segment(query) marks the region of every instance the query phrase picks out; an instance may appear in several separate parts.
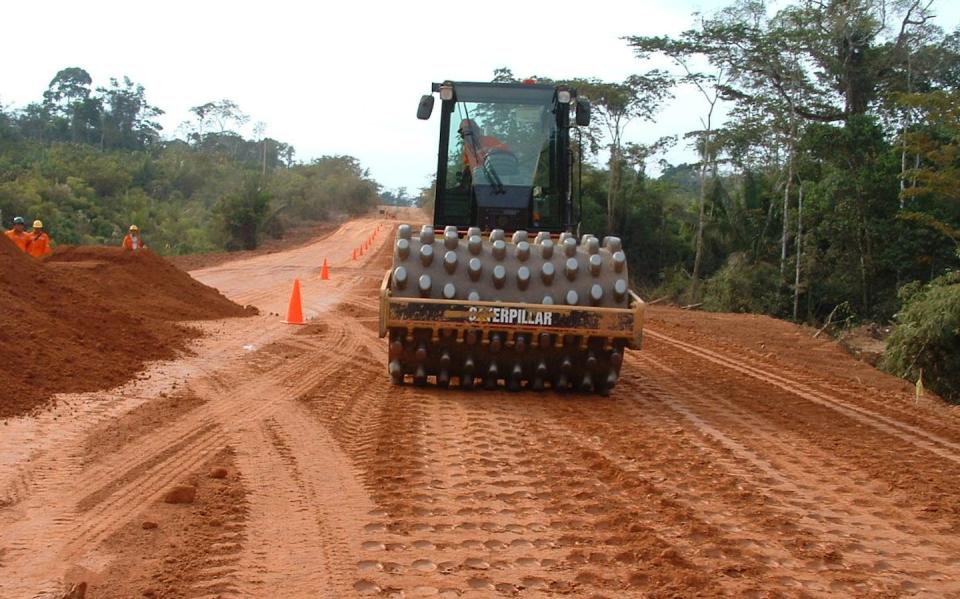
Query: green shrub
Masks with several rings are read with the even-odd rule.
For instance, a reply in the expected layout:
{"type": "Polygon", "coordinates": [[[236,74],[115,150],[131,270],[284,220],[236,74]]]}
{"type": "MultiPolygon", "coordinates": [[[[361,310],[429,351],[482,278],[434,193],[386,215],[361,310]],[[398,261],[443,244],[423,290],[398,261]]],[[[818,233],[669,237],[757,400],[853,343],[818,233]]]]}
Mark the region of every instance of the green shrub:
{"type": "Polygon", "coordinates": [[[690,275],[679,267],[673,267],[665,270],[661,275],[661,282],[651,296],[651,298],[666,298],[672,302],[679,303],[686,298],[691,285],[690,275]]]}
{"type": "Polygon", "coordinates": [[[912,380],[918,379],[922,368],[925,385],[954,402],[960,402],[960,273],[952,272],[935,279],[920,290],[914,285],[901,290],[900,296],[906,300],[896,319],[898,324],[889,338],[882,367],[893,374],[912,380]]]}
{"type": "Polygon", "coordinates": [[[241,249],[246,250],[255,249],[258,245],[269,211],[271,196],[260,189],[259,182],[256,177],[251,177],[247,182],[242,191],[230,194],[223,197],[214,208],[214,212],[218,218],[220,232],[224,235],[225,239],[224,245],[227,250],[232,251],[241,249]]]}
{"type": "Polygon", "coordinates": [[[777,307],[779,274],[777,268],[767,263],[751,263],[743,253],[735,253],[730,256],[724,266],[704,283],[704,309],[712,311],[764,313],[774,313],[777,307]]]}

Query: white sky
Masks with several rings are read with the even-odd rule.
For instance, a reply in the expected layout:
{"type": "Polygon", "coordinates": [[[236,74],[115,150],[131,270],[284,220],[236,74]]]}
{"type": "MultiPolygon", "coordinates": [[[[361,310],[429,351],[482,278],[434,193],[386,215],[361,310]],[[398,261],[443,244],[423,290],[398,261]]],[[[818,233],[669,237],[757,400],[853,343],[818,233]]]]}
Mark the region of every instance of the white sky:
{"type": "MultiPolygon", "coordinates": [[[[266,135],[294,145],[299,161],[327,154],[352,154],[388,189],[406,185],[411,191],[429,183],[436,166],[438,112],[426,123],[415,118],[417,101],[434,80],[490,80],[495,68],[507,66],[519,77],[536,74],[558,78],[591,77],[615,81],[660,65],[639,62],[620,37],[626,35],[676,34],[691,24],[692,11],[709,11],[729,3],[723,0],[620,1],[598,0],[543,2],[488,0],[481,2],[375,2],[364,0],[332,3],[287,1],[245,2],[168,0],[157,3],[94,0],[62,2],[16,0],[4,3],[4,34],[0,38],[0,102],[18,107],[39,99],[58,69],[79,65],[90,73],[96,86],[126,75],[146,88],[147,100],[167,112],[161,121],[168,136],[187,118],[189,107],[226,97],[238,103],[253,121],[266,122],[266,135]]],[[[653,124],[634,122],[628,131],[629,140],[648,141],[697,128],[703,102],[689,92],[670,102],[653,124]]],[[[960,7],[940,0],[937,11],[940,26],[951,31],[960,20],[960,7]]],[[[667,157],[672,163],[693,159],[693,153],[677,147],[667,157]]]]}

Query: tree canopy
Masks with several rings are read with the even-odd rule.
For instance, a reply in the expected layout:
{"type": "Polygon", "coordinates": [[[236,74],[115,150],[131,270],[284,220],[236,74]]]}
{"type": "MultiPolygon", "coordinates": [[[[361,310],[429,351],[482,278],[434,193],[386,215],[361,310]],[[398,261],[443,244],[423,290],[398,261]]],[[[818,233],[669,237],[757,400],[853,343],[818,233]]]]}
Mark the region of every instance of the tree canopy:
{"type": "Polygon", "coordinates": [[[138,224],[153,248],[166,254],[255,247],[265,235],[280,235],[290,224],[363,212],[377,205],[379,186],[353,156],[325,156],[304,164],[296,161],[294,147],[265,135],[266,125],[258,122],[252,139],[242,132],[249,118],[234,100],[222,99],[199,104],[189,111],[193,118],[181,127],[184,139],[164,139],[157,119],[164,112],[149,102],[145,88],[128,77],[110,78],[107,86],[94,88],[91,75],[80,67],[68,67],[55,74],[40,100],[18,109],[0,106],[0,213],[5,227],[17,215],[41,219],[57,243],[99,243],[118,244],[130,223],[138,224]]]}

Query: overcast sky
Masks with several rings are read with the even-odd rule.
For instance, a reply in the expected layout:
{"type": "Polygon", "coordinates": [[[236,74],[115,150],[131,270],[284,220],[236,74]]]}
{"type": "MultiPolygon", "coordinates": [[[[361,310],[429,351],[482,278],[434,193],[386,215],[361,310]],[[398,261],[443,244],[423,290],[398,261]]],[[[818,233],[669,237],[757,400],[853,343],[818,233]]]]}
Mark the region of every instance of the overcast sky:
{"type": "MultiPolygon", "coordinates": [[[[492,0],[481,2],[375,2],[360,0],[336,3],[191,1],[170,0],[154,3],[93,1],[52,2],[16,0],[4,4],[6,25],[0,40],[0,104],[17,107],[39,99],[57,70],[76,65],[89,71],[96,86],[126,75],[146,88],[148,101],[166,111],[161,121],[167,135],[173,135],[191,106],[228,97],[255,120],[266,123],[266,135],[294,145],[301,161],[327,154],[352,154],[389,190],[404,185],[412,190],[428,184],[436,165],[438,117],[424,123],[414,118],[419,95],[430,92],[430,82],[447,79],[487,81],[497,67],[509,67],[519,77],[537,74],[557,78],[592,77],[615,81],[660,65],[640,62],[620,38],[626,35],[673,34],[691,25],[694,10],[710,12],[729,2],[717,0],[535,2],[492,0]]],[[[689,92],[670,102],[653,124],[633,122],[626,138],[647,141],[697,128],[703,102],[689,92]]],[[[940,0],[935,7],[940,26],[950,30],[960,22],[960,4],[940,0]]],[[[694,158],[692,153],[679,147],[666,156],[672,163],[694,158]]]]}

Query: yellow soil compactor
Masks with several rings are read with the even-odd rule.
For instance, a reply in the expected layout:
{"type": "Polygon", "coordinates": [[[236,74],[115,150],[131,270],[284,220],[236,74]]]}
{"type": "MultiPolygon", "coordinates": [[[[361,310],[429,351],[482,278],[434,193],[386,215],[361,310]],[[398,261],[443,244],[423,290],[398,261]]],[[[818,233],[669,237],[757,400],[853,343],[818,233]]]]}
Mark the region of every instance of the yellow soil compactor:
{"type": "MultiPolygon", "coordinates": [[[[383,279],[380,302],[380,337],[388,336],[388,372],[394,383],[426,384],[495,387],[570,390],[607,394],[615,387],[626,348],[641,347],[644,302],[630,290],[626,258],[619,238],[579,235],[580,216],[573,199],[573,160],[570,141],[571,129],[589,124],[590,103],[569,87],[529,83],[478,83],[446,81],[432,86],[441,99],[440,136],[433,223],[417,229],[405,224],[398,227],[393,252],[393,266],[383,279]]],[[[417,118],[429,119],[434,109],[434,94],[422,96],[417,118]]]]}

